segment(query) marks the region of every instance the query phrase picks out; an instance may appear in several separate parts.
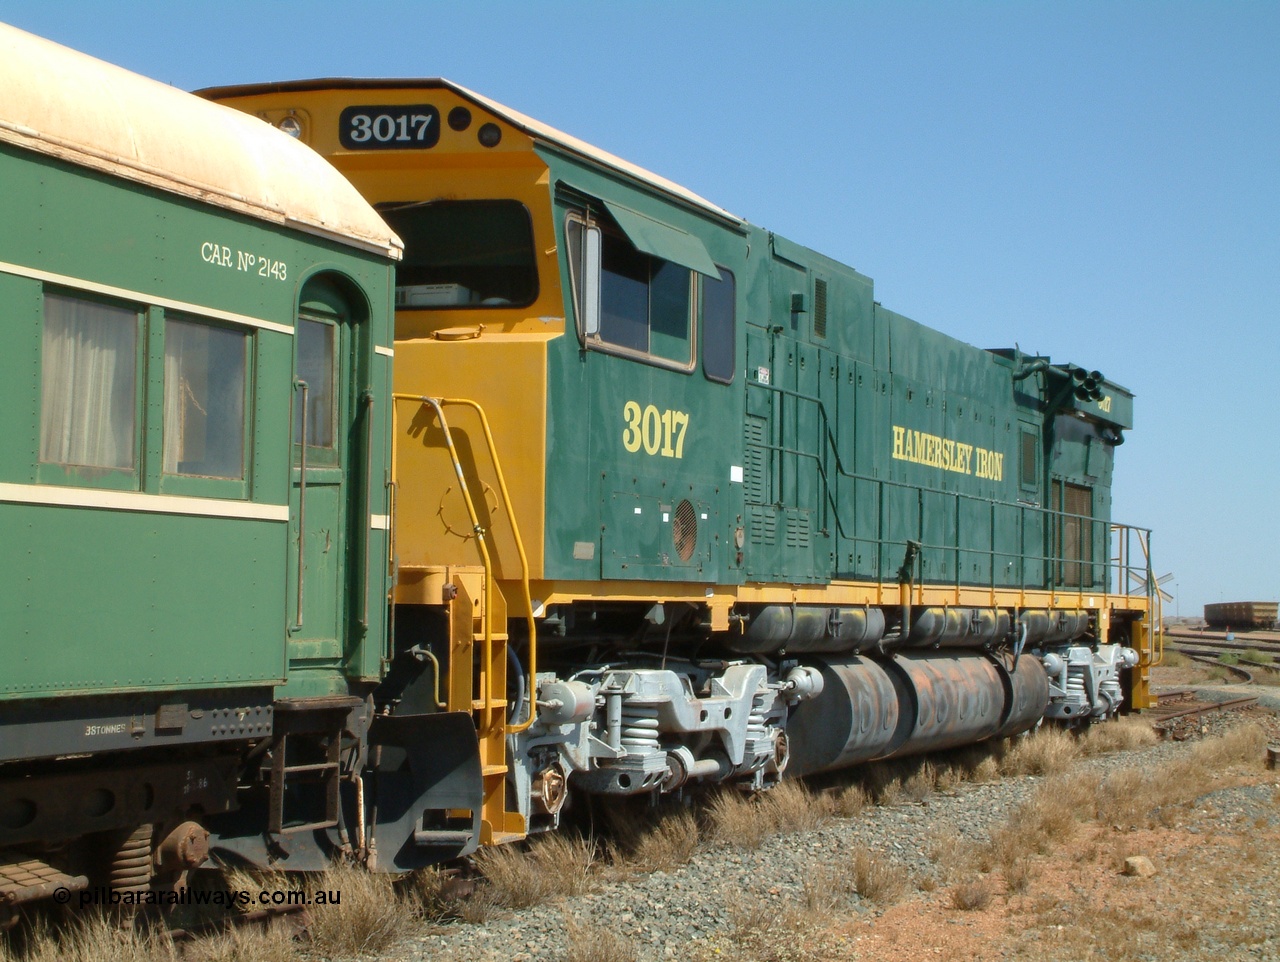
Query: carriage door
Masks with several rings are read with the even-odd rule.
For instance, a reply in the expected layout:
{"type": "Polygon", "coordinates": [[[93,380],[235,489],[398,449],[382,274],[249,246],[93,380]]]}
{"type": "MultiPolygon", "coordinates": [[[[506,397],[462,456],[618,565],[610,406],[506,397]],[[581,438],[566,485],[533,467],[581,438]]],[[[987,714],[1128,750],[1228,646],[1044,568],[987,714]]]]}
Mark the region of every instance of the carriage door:
{"type": "Polygon", "coordinates": [[[313,280],[304,290],[296,327],[296,359],[293,404],[289,574],[290,654],[291,671],[311,662],[313,667],[330,667],[342,656],[357,566],[352,563],[350,509],[354,484],[359,477],[359,451],[352,451],[353,422],[357,415],[353,398],[355,329],[342,298],[329,286],[313,280]]]}

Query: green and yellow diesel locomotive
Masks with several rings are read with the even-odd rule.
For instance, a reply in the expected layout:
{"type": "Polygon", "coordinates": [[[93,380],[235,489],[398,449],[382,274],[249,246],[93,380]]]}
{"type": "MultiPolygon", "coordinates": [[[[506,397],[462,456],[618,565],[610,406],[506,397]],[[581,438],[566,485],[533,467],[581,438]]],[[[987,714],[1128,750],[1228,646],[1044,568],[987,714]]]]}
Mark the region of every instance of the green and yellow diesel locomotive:
{"type": "MultiPolygon", "coordinates": [[[[1111,522],[1110,490],[1115,451],[1132,422],[1132,394],[1094,370],[1008,350],[979,350],[881,307],[869,277],[741,219],[675,184],[447,81],[315,80],[202,91],[298,137],[341,169],[406,242],[396,279],[393,452],[391,468],[392,662],[378,705],[389,716],[447,711],[473,716],[482,778],[481,797],[451,809],[423,806],[419,838],[444,837],[477,816],[486,844],[553,827],[570,788],[603,795],[656,794],[722,782],[761,790],[785,774],[802,774],[1022,732],[1046,717],[1077,724],[1148,704],[1147,670],[1156,655],[1158,622],[1149,588],[1149,532],[1111,522]]],[[[438,772],[422,756],[404,763],[424,785],[438,772]]]]}

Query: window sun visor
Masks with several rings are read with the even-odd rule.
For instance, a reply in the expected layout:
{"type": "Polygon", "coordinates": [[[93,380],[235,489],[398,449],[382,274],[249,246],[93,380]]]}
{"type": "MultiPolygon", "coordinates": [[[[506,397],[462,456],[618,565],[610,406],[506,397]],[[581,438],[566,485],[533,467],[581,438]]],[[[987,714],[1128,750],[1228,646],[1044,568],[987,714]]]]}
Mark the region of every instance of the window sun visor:
{"type": "Polygon", "coordinates": [[[651,256],[679,265],[714,279],[720,279],[720,274],[702,242],[691,234],[658,221],[615,202],[604,200],[603,202],[618,225],[636,249],[651,256]]]}

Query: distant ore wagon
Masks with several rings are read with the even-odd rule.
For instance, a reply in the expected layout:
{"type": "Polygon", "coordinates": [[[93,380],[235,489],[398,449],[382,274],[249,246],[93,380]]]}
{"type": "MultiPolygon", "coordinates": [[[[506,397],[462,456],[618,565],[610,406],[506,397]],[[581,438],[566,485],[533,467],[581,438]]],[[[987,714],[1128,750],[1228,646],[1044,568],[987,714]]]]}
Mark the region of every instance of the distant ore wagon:
{"type": "Polygon", "coordinates": [[[1204,607],[1204,617],[1210,627],[1260,628],[1275,628],[1280,612],[1280,603],[1273,601],[1269,602],[1251,601],[1209,604],[1204,607]]]}

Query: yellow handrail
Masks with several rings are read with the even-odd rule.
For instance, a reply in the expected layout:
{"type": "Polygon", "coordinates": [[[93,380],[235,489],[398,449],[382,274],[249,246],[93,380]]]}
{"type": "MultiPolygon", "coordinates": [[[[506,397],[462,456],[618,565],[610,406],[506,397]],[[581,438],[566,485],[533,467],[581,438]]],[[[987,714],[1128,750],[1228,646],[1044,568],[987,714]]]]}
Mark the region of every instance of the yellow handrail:
{"type": "MultiPolygon", "coordinates": [[[[457,405],[472,408],[479,418],[496,475],[500,494],[508,516],[521,566],[521,580],[526,607],[529,636],[529,656],[527,694],[529,705],[528,717],[522,722],[505,726],[508,734],[520,733],[530,727],[535,716],[534,710],[537,655],[536,621],[534,617],[529,579],[529,566],[509,492],[501,467],[496,445],[484,409],[474,400],[455,398],[431,398],[426,396],[395,393],[393,399],[416,401],[432,407],[437,414],[479,547],[485,572],[484,599],[484,654],[486,666],[492,665],[492,636],[489,618],[493,572],[484,532],[464,477],[463,469],[443,412],[444,405],[457,405]]],[[[392,480],[396,482],[397,461],[393,455],[392,480]]],[[[486,725],[491,722],[491,716],[486,713],[486,725]]],[[[486,692],[486,712],[490,711],[486,692]]]]}

